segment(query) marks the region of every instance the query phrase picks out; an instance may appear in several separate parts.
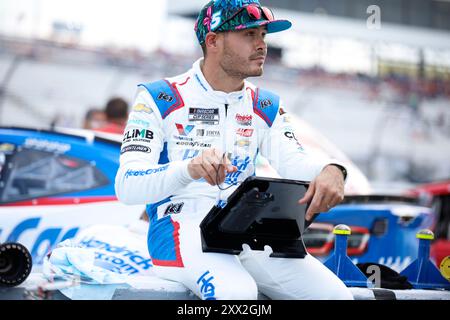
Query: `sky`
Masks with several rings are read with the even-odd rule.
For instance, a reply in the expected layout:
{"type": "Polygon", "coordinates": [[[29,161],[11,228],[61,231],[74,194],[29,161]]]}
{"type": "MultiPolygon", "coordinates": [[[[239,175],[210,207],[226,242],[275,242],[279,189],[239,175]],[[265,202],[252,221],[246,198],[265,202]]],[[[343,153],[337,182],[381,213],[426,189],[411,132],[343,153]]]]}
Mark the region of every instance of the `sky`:
{"type": "Polygon", "coordinates": [[[159,44],[163,26],[162,22],[167,19],[167,0],[113,0],[24,0],[0,0],[0,32],[8,35],[45,38],[51,34],[53,22],[60,21],[77,26],[83,26],[82,43],[89,45],[112,45],[138,47],[145,50],[152,50],[159,44]]]}

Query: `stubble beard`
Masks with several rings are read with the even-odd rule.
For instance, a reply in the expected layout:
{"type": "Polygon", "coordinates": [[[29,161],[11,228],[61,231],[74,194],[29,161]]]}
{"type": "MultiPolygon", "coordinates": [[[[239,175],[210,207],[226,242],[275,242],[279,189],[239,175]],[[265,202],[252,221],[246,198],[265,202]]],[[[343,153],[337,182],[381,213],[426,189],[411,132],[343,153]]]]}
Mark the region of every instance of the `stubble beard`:
{"type": "Polygon", "coordinates": [[[227,75],[234,78],[238,78],[243,80],[250,77],[260,77],[263,73],[263,66],[257,69],[251,70],[250,64],[253,62],[248,59],[243,58],[228,48],[226,46],[224,50],[223,58],[220,63],[221,67],[227,75]]]}

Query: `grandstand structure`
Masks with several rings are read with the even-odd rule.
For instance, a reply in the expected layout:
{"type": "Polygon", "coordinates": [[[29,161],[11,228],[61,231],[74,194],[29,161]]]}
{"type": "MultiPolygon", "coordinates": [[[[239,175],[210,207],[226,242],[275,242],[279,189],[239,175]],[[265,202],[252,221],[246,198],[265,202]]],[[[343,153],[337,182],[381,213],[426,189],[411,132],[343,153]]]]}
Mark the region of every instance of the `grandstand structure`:
{"type": "MultiPolygon", "coordinates": [[[[381,8],[382,18],[385,22],[409,26],[422,27],[435,29],[450,30],[450,21],[448,18],[450,14],[450,1],[446,0],[337,0],[261,0],[262,4],[270,7],[284,9],[297,12],[310,13],[362,20],[366,21],[367,17],[366,11],[368,7],[375,4],[381,8]]],[[[169,0],[168,4],[169,11],[175,13],[185,13],[202,6],[205,1],[201,0],[193,0],[180,2],[176,0],[169,0]]]]}
{"type": "Polygon", "coordinates": [[[380,7],[383,21],[390,23],[399,24],[407,26],[431,28],[434,29],[450,30],[450,21],[448,18],[450,14],[450,1],[444,0],[342,0],[338,1],[330,0],[267,0],[263,2],[269,6],[304,12],[324,14],[329,15],[362,20],[367,20],[366,9],[374,4],[380,7]]]}

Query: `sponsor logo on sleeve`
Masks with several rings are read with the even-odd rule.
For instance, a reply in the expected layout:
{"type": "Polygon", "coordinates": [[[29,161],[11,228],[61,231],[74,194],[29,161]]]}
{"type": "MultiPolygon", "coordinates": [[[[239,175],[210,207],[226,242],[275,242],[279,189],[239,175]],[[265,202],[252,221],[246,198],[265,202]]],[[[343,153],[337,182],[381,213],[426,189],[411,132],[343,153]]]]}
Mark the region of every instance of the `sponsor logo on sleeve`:
{"type": "Polygon", "coordinates": [[[140,177],[148,175],[150,175],[166,171],[168,169],[169,165],[168,164],[163,166],[155,168],[151,168],[146,170],[136,170],[128,169],[126,173],[125,174],[125,178],[127,179],[130,177],[140,177]]]}
{"type": "Polygon", "coordinates": [[[153,135],[154,135],[153,131],[146,129],[133,129],[128,131],[124,134],[123,143],[130,142],[145,142],[149,143],[153,139],[153,135]]]}
{"type": "Polygon", "coordinates": [[[182,203],[172,203],[168,205],[164,213],[164,217],[171,214],[177,214],[181,213],[181,211],[184,205],[184,202],[180,202],[182,203]]]}
{"type": "Polygon", "coordinates": [[[220,120],[219,109],[217,108],[189,108],[189,113],[188,118],[189,122],[193,122],[201,124],[202,124],[218,125],[220,120]]]}
{"type": "Polygon", "coordinates": [[[150,123],[147,121],[142,120],[138,119],[129,119],[127,123],[127,125],[136,125],[140,127],[149,127],[150,123]]]}
{"type": "Polygon", "coordinates": [[[261,109],[264,109],[273,105],[272,101],[269,99],[264,99],[266,100],[262,100],[260,103],[261,109]]]}
{"type": "Polygon", "coordinates": [[[170,103],[174,101],[174,100],[173,96],[170,95],[164,92],[160,92],[157,98],[158,100],[162,100],[170,103]]]}
{"type": "Polygon", "coordinates": [[[123,147],[121,150],[121,154],[123,154],[127,152],[136,152],[151,153],[151,149],[148,147],[140,145],[130,145],[123,147]]]}
{"type": "Polygon", "coordinates": [[[150,107],[140,103],[140,104],[135,105],[132,110],[132,111],[137,112],[142,112],[150,114],[154,111],[150,108],[150,107]]]}
{"type": "Polygon", "coordinates": [[[246,115],[236,114],[235,118],[238,124],[240,125],[247,126],[251,126],[252,124],[252,115],[246,115]]]}

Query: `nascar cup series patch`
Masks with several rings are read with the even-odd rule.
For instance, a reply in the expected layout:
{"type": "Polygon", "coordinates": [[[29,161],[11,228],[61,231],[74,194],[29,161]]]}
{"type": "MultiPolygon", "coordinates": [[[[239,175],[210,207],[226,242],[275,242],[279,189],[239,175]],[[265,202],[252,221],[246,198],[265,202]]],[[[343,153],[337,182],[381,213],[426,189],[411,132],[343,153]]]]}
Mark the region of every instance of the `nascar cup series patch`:
{"type": "Polygon", "coordinates": [[[218,108],[189,108],[189,113],[188,118],[189,122],[194,122],[202,124],[206,124],[217,125],[219,124],[220,117],[218,108]]]}

